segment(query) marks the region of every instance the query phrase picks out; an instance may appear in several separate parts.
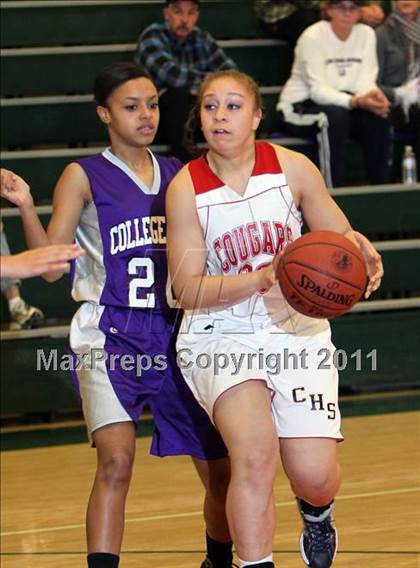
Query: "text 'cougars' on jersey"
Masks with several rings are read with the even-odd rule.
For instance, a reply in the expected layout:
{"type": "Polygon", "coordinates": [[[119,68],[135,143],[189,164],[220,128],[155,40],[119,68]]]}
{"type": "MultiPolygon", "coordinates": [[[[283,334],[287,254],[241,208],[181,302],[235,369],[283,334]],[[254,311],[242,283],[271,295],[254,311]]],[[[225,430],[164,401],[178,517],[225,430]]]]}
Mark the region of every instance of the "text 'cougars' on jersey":
{"type": "Polygon", "coordinates": [[[112,255],[141,246],[153,244],[166,244],[166,220],[164,216],[147,216],[145,217],[131,219],[114,226],[110,228],[110,236],[111,240],[110,251],[112,255]]]}
{"type": "Polygon", "coordinates": [[[265,220],[267,221],[253,222],[238,226],[230,231],[225,232],[224,234],[213,241],[213,247],[219,260],[223,272],[227,273],[234,267],[241,265],[250,259],[264,253],[274,255],[282,250],[285,245],[293,240],[292,228],[279,222],[265,220]]]}

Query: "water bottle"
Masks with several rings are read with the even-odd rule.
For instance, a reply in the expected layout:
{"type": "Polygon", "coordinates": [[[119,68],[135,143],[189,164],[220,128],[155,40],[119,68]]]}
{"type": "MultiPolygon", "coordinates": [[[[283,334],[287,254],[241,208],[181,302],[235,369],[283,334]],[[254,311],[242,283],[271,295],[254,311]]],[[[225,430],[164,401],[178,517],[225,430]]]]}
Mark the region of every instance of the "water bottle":
{"type": "Polygon", "coordinates": [[[417,182],[417,167],[416,160],[412,146],[407,145],[404,149],[403,157],[402,162],[402,182],[405,184],[412,184],[417,182]]]}

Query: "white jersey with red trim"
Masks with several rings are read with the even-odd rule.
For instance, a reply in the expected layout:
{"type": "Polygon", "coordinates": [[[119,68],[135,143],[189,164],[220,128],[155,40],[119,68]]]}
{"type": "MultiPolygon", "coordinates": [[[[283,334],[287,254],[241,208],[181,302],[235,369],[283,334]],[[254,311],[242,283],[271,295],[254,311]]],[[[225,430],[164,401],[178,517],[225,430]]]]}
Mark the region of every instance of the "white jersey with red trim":
{"type": "MultiPolygon", "coordinates": [[[[273,146],[264,142],[257,142],[255,146],[255,164],[244,194],[240,195],[218,178],[210,168],[204,155],[189,163],[189,170],[195,190],[197,210],[207,249],[207,275],[235,275],[260,269],[272,262],[275,254],[301,235],[302,217],[294,202],[293,197],[273,146]]],[[[329,326],[325,320],[316,320],[297,313],[285,300],[279,287],[275,285],[267,292],[262,291],[232,306],[190,311],[185,313],[182,331],[187,332],[208,328],[209,324],[223,332],[250,332],[255,329],[276,326],[280,332],[297,333],[304,331],[311,335],[329,326]]]]}

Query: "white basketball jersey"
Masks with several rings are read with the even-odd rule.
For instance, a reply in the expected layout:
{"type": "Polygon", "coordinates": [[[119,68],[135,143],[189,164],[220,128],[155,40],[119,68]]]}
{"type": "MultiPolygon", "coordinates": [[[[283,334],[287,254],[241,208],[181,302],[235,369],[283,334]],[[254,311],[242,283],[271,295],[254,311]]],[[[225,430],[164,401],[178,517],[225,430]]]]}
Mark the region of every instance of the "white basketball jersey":
{"type": "MultiPolygon", "coordinates": [[[[208,253],[207,262],[207,275],[234,275],[257,270],[270,264],[277,253],[301,235],[302,217],[294,202],[293,197],[273,146],[264,142],[257,142],[255,146],[255,164],[244,194],[240,195],[218,178],[210,168],[204,155],[188,165],[195,190],[197,210],[208,253]]],[[[227,308],[214,308],[185,313],[184,331],[188,333],[185,324],[197,332],[203,323],[209,322],[225,332],[241,330],[246,333],[253,329],[275,325],[283,332],[294,333],[309,327],[312,333],[316,320],[298,314],[285,300],[279,287],[275,285],[268,292],[263,290],[247,299],[227,308]]]]}

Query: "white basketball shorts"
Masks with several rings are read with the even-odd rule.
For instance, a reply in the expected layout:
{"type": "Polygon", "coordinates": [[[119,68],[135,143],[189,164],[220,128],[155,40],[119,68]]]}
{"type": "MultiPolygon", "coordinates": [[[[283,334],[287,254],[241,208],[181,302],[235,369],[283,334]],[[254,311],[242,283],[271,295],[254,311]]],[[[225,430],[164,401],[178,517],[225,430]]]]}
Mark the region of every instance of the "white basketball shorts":
{"type": "Polygon", "coordinates": [[[209,333],[191,333],[181,334],[178,339],[178,363],[185,379],[197,400],[213,421],[214,406],[221,395],[229,389],[249,380],[263,380],[272,393],[272,414],[279,437],[323,437],[343,440],[340,430],[341,419],[338,404],[338,373],[334,363],[334,347],[329,326],[311,335],[304,335],[279,333],[278,328],[272,326],[249,334],[233,333],[222,333],[216,329],[209,333]]]}

